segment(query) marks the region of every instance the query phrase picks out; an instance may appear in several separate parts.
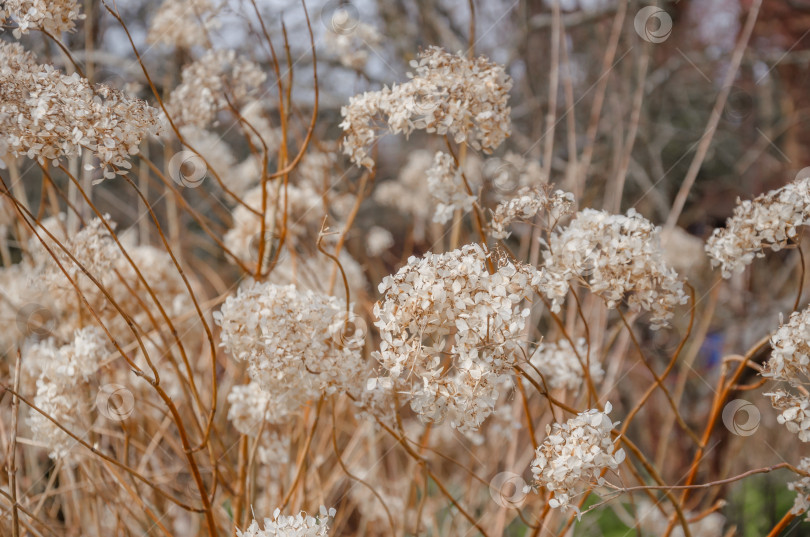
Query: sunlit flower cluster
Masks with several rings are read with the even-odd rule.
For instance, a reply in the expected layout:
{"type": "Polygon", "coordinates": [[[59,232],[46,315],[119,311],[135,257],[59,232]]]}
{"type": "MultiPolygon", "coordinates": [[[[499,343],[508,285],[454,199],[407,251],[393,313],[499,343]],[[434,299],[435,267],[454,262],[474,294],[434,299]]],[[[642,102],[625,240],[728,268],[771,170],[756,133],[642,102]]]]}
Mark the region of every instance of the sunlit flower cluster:
{"type": "Polygon", "coordinates": [[[68,32],[75,29],[75,21],[84,19],[85,15],[81,14],[80,3],[76,0],[5,0],[0,7],[0,23],[10,16],[17,24],[13,32],[16,38],[28,33],[32,29],[42,30],[51,34],[58,38],[62,32],[68,32]]]}
{"type": "Polygon", "coordinates": [[[473,244],[445,254],[427,254],[421,258],[412,257],[395,275],[384,278],[378,289],[383,296],[374,309],[382,341],[376,357],[392,378],[402,378],[411,385],[411,407],[427,421],[440,421],[449,415],[451,424],[464,430],[477,428],[492,411],[498,394],[498,384],[504,375],[508,375],[520,351],[520,340],[528,310],[520,305],[527,294],[532,276],[529,268],[504,262],[490,274],[487,264],[492,261],[480,245],[473,244]]]}
{"type": "Polygon", "coordinates": [[[724,277],[728,278],[733,273],[740,272],[757,257],[762,257],[766,248],[777,251],[785,247],[789,241],[797,236],[798,228],[806,224],[810,215],[810,177],[800,179],[781,188],[761,195],[752,200],[739,201],[732,216],[727,220],[725,228],[715,229],[712,235],[707,241],[706,248],[713,266],[720,266],[724,277]]]}
{"type": "Polygon", "coordinates": [[[568,294],[570,280],[577,279],[587,285],[591,291],[605,299],[609,308],[615,308],[624,299],[632,306],[651,312],[652,327],[656,328],[666,324],[673,314],[673,308],[688,301],[682,284],[674,270],[665,265],[659,237],[659,229],[631,208],[626,215],[615,215],[592,209],[585,209],[577,214],[568,226],[552,234],[549,240],[549,248],[543,253],[545,260],[540,287],[552,303],[552,309],[557,312],[568,294]]]}
{"type": "Polygon", "coordinates": [[[31,54],[26,52],[17,44],[0,42],[0,159],[6,158],[7,153],[14,157],[24,155],[41,163],[79,155],[84,150],[91,151],[99,161],[106,179],[125,172],[131,167],[128,157],[138,152],[141,140],[148,134],[156,131],[158,122],[157,111],[145,103],[105,86],[93,87],[77,74],[65,75],[50,65],[38,65],[31,54]]]}
{"type": "Polygon", "coordinates": [[[456,143],[467,143],[474,148],[489,152],[498,147],[511,132],[510,108],[508,104],[508,93],[512,83],[504,69],[483,57],[470,60],[461,55],[453,55],[437,47],[430,47],[411,63],[414,70],[408,82],[354,96],[341,110],[343,119],[341,126],[345,133],[344,151],[355,164],[371,168],[374,163],[368,152],[378,135],[375,123],[382,120],[389,132],[409,134],[416,128],[441,135],[450,135],[456,143]]]}
{"type": "Polygon", "coordinates": [[[601,472],[606,469],[616,470],[625,458],[624,449],[616,449],[611,434],[618,422],[612,422],[608,415],[612,409],[611,403],[606,403],[604,412],[593,409],[583,412],[563,423],[555,423],[546,427],[547,439],[536,449],[536,456],[531,466],[536,484],[544,487],[554,495],[549,501],[552,508],[563,507],[579,508],[569,502],[581,489],[606,482],[601,472]]]}

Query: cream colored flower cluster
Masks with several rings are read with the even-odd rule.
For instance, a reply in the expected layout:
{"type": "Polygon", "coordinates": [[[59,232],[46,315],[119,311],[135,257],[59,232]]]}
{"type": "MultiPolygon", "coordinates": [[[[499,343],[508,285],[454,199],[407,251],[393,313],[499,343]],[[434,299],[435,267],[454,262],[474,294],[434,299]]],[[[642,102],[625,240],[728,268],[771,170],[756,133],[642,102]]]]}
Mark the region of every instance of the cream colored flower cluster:
{"type": "Polygon", "coordinates": [[[157,130],[158,118],[156,110],[142,101],[128,97],[123,93],[104,86],[93,87],[77,74],[64,75],[49,65],[38,65],[31,54],[26,52],[17,44],[0,42],[0,160],[8,153],[14,157],[24,155],[41,163],[78,155],[84,150],[91,151],[99,160],[106,179],[125,173],[131,166],[128,160],[129,155],[137,153],[142,139],[157,130]]]}
{"type": "MultiPolygon", "coordinates": [[[[83,302],[77,299],[76,285],[84,298],[114,337],[123,342],[132,340],[133,336],[128,320],[122,317],[95,282],[100,283],[120,308],[128,313],[131,321],[144,330],[152,326],[152,320],[161,317],[138,274],[142,276],[157,297],[166,313],[175,323],[175,327],[188,337],[192,335],[191,328],[192,322],[187,315],[193,308],[184,283],[169,255],[164,251],[151,246],[135,245],[129,236],[118,237],[131,259],[138,268],[137,274],[99,218],[95,219],[69,239],[65,239],[59,221],[44,221],[37,231],[52,253],[48,253],[36,237],[31,240],[28,249],[32,257],[33,266],[28,269],[32,279],[28,287],[29,301],[42,303],[47,296],[47,306],[53,316],[56,336],[65,338],[92,318],[83,302]],[[70,256],[44,233],[46,229],[63,244],[70,256]],[[75,262],[79,263],[96,279],[94,283],[75,262]],[[53,253],[61,267],[52,257],[53,253]]],[[[115,223],[108,220],[109,226],[115,230],[115,223]]]]}
{"type": "Polygon", "coordinates": [[[365,366],[360,351],[364,344],[364,330],[355,330],[359,321],[347,313],[345,301],[313,291],[301,291],[292,285],[285,286],[250,281],[240,287],[236,295],[228,298],[213,318],[221,328],[220,343],[235,360],[248,362],[248,374],[273,400],[271,404],[281,412],[291,413],[296,411],[309,400],[317,398],[321,395],[345,391],[358,393],[364,379],[365,366]]]}
{"type": "Polygon", "coordinates": [[[786,426],[788,431],[797,435],[800,441],[805,442],[810,442],[810,398],[803,396],[796,396],[788,393],[782,390],[775,391],[777,392],[764,394],[770,398],[773,408],[782,411],[777,417],[777,422],[786,426]]]}
{"type": "Polygon", "coordinates": [[[674,270],[665,264],[659,236],[660,230],[631,208],[626,215],[615,215],[592,209],[585,209],[577,214],[567,227],[552,234],[549,240],[549,247],[543,254],[545,259],[540,287],[552,303],[552,311],[558,311],[568,292],[570,280],[577,279],[586,284],[592,292],[604,298],[609,308],[615,308],[624,299],[632,306],[651,312],[652,329],[665,325],[672,316],[675,307],[688,301],[682,284],[674,270]]]}
{"type": "Polygon", "coordinates": [[[611,403],[606,403],[604,412],[593,409],[583,412],[563,423],[555,423],[546,427],[547,436],[542,445],[538,446],[531,468],[536,484],[545,487],[554,497],[548,502],[552,508],[569,507],[578,511],[577,507],[570,503],[583,484],[586,488],[595,484],[604,484],[603,469],[616,470],[625,458],[624,449],[616,449],[610,434],[619,422],[612,422],[608,415],[612,409],[611,403]]]}
{"type": "MultiPolygon", "coordinates": [[[[810,509],[810,477],[802,476],[795,481],[788,483],[788,489],[797,493],[791,512],[795,515],[800,515],[806,512],[810,509]]],[[[801,461],[798,467],[799,470],[810,473],[810,457],[804,457],[801,461]]]]}
{"type": "Polygon", "coordinates": [[[489,255],[476,243],[445,254],[427,254],[421,258],[412,257],[395,275],[385,277],[379,287],[382,298],[374,307],[381,339],[380,350],[374,355],[391,377],[410,385],[411,408],[427,421],[432,422],[449,417],[452,425],[463,430],[475,430],[493,410],[498,394],[498,385],[510,372],[520,351],[520,342],[529,310],[520,305],[530,289],[531,269],[505,262],[490,274],[487,265],[489,255]]]}
{"type": "Polygon", "coordinates": [[[328,536],[328,519],[333,518],[336,512],[334,508],[327,509],[321,505],[319,517],[310,516],[303,512],[293,516],[286,516],[280,513],[280,509],[276,509],[272,519],[266,518],[264,522],[264,530],[259,525],[254,519],[245,531],[236,530],[237,537],[323,537],[328,536]]]}
{"type": "MultiPolygon", "coordinates": [[[[783,323],[771,337],[772,354],[761,374],[767,378],[788,383],[792,386],[801,386],[806,385],[810,377],[810,307],[800,312],[793,312],[787,323],[783,323]]],[[[785,425],[790,432],[797,434],[800,441],[810,443],[810,397],[804,394],[794,395],[782,389],[771,393],[764,394],[770,398],[773,408],[780,411],[777,421],[785,425]]]]}
{"type": "Polygon", "coordinates": [[[783,323],[772,336],[770,342],[773,350],[770,358],[762,375],[775,380],[788,382],[794,386],[806,383],[810,378],[810,307],[802,311],[792,313],[787,323],[783,323]]]}
{"type": "Polygon", "coordinates": [[[713,266],[720,266],[724,277],[729,278],[732,273],[739,273],[757,257],[764,256],[763,250],[769,248],[774,251],[780,250],[792,239],[796,237],[799,228],[807,223],[810,216],[810,177],[799,179],[781,188],[759,196],[752,200],[739,201],[732,216],[726,221],[726,227],[716,229],[706,243],[706,249],[713,266]]]}
{"type": "Polygon", "coordinates": [[[17,24],[17,28],[14,29],[13,34],[17,38],[33,29],[46,31],[58,38],[62,32],[68,32],[75,29],[75,21],[84,19],[85,15],[81,14],[80,3],[76,0],[5,0],[0,7],[0,23],[10,16],[17,24]]]}
{"type": "Polygon", "coordinates": [[[511,132],[510,109],[507,96],[513,82],[502,67],[482,56],[472,61],[459,54],[453,55],[437,47],[429,47],[411,64],[415,71],[408,82],[354,96],[340,111],[344,119],[340,126],[345,132],[344,151],[355,164],[369,168],[375,164],[367,152],[378,136],[375,121],[383,121],[388,131],[408,135],[415,129],[452,137],[456,143],[466,143],[478,150],[489,152],[498,147],[511,132]]]}
{"type": "MultiPolygon", "coordinates": [[[[37,376],[34,405],[54,419],[61,425],[80,437],[85,437],[84,427],[89,427],[90,422],[87,418],[93,403],[84,397],[88,390],[84,386],[92,375],[97,371],[107,354],[107,338],[99,328],[89,327],[76,332],[72,341],[60,347],[53,339],[27,346],[23,353],[23,362],[32,374],[37,376]]],[[[67,458],[76,442],[48,418],[32,409],[29,414],[28,422],[35,441],[42,442],[50,451],[50,458],[67,458]]]]}
{"type": "Polygon", "coordinates": [[[258,382],[252,381],[247,384],[234,386],[227,398],[229,405],[228,419],[233,422],[235,427],[240,433],[252,436],[257,436],[263,422],[280,423],[287,419],[289,414],[285,408],[279,406],[271,393],[263,389],[258,382]]]}
{"type": "Polygon", "coordinates": [[[427,169],[426,173],[428,189],[437,204],[433,219],[436,223],[445,223],[452,219],[454,211],[458,209],[467,212],[471,211],[476,200],[476,196],[469,194],[465,186],[462,173],[455,164],[453,157],[446,153],[440,151],[435,154],[431,167],[427,169]]]}
{"type": "Polygon", "coordinates": [[[232,104],[236,105],[257,91],[265,81],[266,76],[259,66],[252,62],[236,55],[235,50],[209,50],[202,57],[183,68],[181,76],[181,84],[172,91],[167,107],[173,121],[182,126],[191,125],[204,129],[215,119],[217,112],[227,106],[226,94],[232,104]]]}
{"type": "Polygon", "coordinates": [[[374,226],[369,229],[366,239],[366,252],[371,257],[378,257],[381,255],[394,245],[395,241],[392,233],[383,227],[378,226],[374,226]]]}
{"type": "MultiPolygon", "coordinates": [[[[582,338],[576,339],[574,348],[567,339],[563,338],[556,342],[539,344],[530,359],[530,363],[542,374],[546,384],[550,389],[564,388],[570,390],[574,390],[583,386],[587,352],[586,340],[582,338]]],[[[605,373],[600,364],[592,355],[588,369],[592,382],[599,382],[605,373]]]]}
{"type": "Polygon", "coordinates": [[[511,233],[507,228],[516,220],[524,220],[531,219],[544,210],[549,211],[551,218],[555,220],[573,211],[574,201],[573,194],[558,190],[553,193],[547,188],[535,188],[523,187],[518,191],[516,196],[500,203],[494,211],[490,224],[490,235],[498,239],[507,239],[511,233]]]}
{"type": "Polygon", "coordinates": [[[213,4],[208,0],[166,0],[158,10],[149,28],[147,42],[155,44],[165,44],[183,48],[189,48],[195,45],[201,45],[207,42],[206,34],[220,26],[220,22],[216,16],[216,11],[213,4]]]}

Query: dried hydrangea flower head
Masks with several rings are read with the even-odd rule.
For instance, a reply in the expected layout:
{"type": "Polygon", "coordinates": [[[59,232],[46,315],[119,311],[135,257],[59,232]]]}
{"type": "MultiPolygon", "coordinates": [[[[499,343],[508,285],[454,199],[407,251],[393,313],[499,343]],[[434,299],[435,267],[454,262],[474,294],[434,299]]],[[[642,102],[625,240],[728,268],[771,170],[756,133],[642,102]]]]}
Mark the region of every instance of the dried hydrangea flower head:
{"type": "Polygon", "coordinates": [[[503,201],[498,205],[493,213],[489,231],[491,236],[497,239],[507,239],[511,233],[507,228],[516,220],[527,220],[533,218],[543,211],[548,211],[550,219],[556,221],[564,215],[569,214],[573,211],[574,197],[572,193],[567,193],[561,190],[551,193],[549,187],[542,187],[536,188],[522,187],[515,197],[503,201]]]}
{"type": "Polygon", "coordinates": [[[731,217],[727,220],[725,228],[715,229],[705,246],[713,266],[720,266],[724,277],[729,278],[732,273],[740,272],[756,258],[764,256],[763,250],[769,248],[774,251],[780,250],[792,239],[797,236],[799,226],[805,225],[810,217],[810,175],[806,177],[801,176],[797,180],[781,188],[759,196],[752,200],[739,201],[731,217]]]}
{"type": "MultiPolygon", "coordinates": [[[[548,343],[544,342],[540,344],[530,358],[530,363],[542,374],[546,384],[550,389],[564,388],[570,390],[575,390],[583,386],[584,380],[584,369],[587,357],[587,347],[585,338],[580,338],[575,341],[576,345],[574,348],[567,339],[563,338],[556,342],[548,343]]],[[[590,378],[594,382],[600,382],[605,372],[598,361],[592,355],[588,369],[590,378]]]]}
{"type": "Polygon", "coordinates": [[[456,165],[452,156],[444,152],[440,151],[435,154],[431,167],[427,169],[426,173],[428,189],[437,204],[435,213],[432,221],[439,223],[445,223],[452,219],[454,211],[459,209],[465,212],[471,211],[477,198],[468,192],[462,172],[456,165]]]}
{"type": "MultiPolygon", "coordinates": [[[[83,300],[77,300],[76,285],[89,306],[99,317],[109,332],[120,341],[129,341],[132,337],[130,321],[143,328],[151,327],[154,319],[160,317],[157,307],[149,296],[141,276],[158,298],[164,310],[184,338],[192,339],[196,333],[195,322],[187,315],[192,309],[192,304],[186,287],[169,254],[161,249],[133,244],[129,236],[119,236],[119,240],[126,250],[132,262],[126,259],[101,219],[95,218],[69,239],[65,239],[58,219],[46,219],[40,225],[38,233],[50,250],[50,254],[35,236],[29,242],[28,249],[34,265],[29,269],[31,281],[27,288],[32,293],[47,298],[47,309],[55,319],[54,334],[66,338],[75,330],[82,327],[91,316],[83,300]],[[129,320],[120,315],[96,282],[100,283],[122,310],[128,312],[129,320]],[[60,240],[70,256],[52,240],[45,230],[60,240]],[[77,264],[78,261],[97,281],[91,280],[77,264]],[[133,262],[138,268],[138,274],[132,266],[133,262]]],[[[116,224],[107,218],[106,222],[114,231],[116,224]]]]}
{"type": "Polygon", "coordinates": [[[631,306],[651,312],[652,329],[665,325],[672,316],[674,307],[687,301],[682,284],[674,270],[665,264],[659,236],[661,230],[631,208],[626,215],[615,215],[592,209],[585,209],[577,214],[567,227],[552,234],[549,240],[549,248],[543,254],[545,259],[540,286],[551,302],[553,311],[558,311],[568,292],[570,279],[578,279],[589,287],[592,292],[604,298],[609,308],[614,308],[625,298],[631,306]]]}
{"type": "Polygon", "coordinates": [[[228,297],[220,311],[215,313],[215,321],[221,328],[220,343],[235,360],[247,362],[249,375],[264,390],[272,393],[276,404],[285,411],[294,412],[309,400],[327,394],[343,391],[360,391],[364,368],[361,352],[365,336],[364,330],[355,328],[363,323],[352,315],[348,319],[345,301],[313,291],[301,291],[292,285],[285,286],[250,281],[240,287],[236,295],[228,297]]]}
{"type": "Polygon", "coordinates": [[[551,508],[568,507],[578,511],[578,507],[570,503],[573,496],[583,489],[606,483],[602,473],[604,469],[616,470],[625,458],[624,449],[616,449],[610,434],[619,422],[612,422],[608,415],[612,409],[611,403],[606,403],[604,412],[593,409],[583,412],[563,423],[555,423],[546,427],[547,438],[537,449],[531,468],[536,484],[544,487],[554,495],[549,501],[551,508]]]}
{"type": "MultiPolygon", "coordinates": [[[[800,515],[807,512],[810,507],[810,477],[802,476],[795,481],[788,483],[788,489],[797,494],[790,512],[795,515],[800,515]]],[[[804,472],[810,473],[810,457],[804,457],[800,462],[798,469],[804,472]]]]}
{"type": "Polygon", "coordinates": [[[264,530],[259,525],[254,519],[245,531],[236,530],[237,537],[323,537],[328,536],[328,519],[333,518],[336,512],[334,508],[327,509],[321,505],[319,517],[312,517],[303,512],[293,516],[282,515],[279,508],[274,511],[272,519],[266,518],[264,522],[264,530]]]}
{"type": "Polygon", "coordinates": [[[762,374],[765,377],[780,381],[788,382],[795,386],[807,383],[810,378],[810,307],[802,311],[792,313],[787,323],[783,323],[771,337],[770,343],[773,350],[770,358],[762,374]]]}
{"type": "Polygon", "coordinates": [[[287,419],[289,415],[286,408],[280,405],[272,393],[262,388],[258,382],[252,381],[247,384],[234,386],[228,396],[229,409],[228,418],[240,433],[251,436],[256,436],[260,430],[263,422],[274,423],[281,423],[287,419]]]}
{"type": "Polygon", "coordinates": [[[0,42],[0,160],[8,153],[14,157],[24,155],[43,164],[48,160],[56,162],[65,157],[77,156],[84,150],[89,150],[98,158],[106,179],[125,173],[131,166],[127,157],[136,153],[143,138],[158,129],[158,115],[156,110],[145,103],[105,86],[93,87],[77,74],[64,75],[49,65],[38,65],[32,56],[15,43],[0,42]]]}
{"type": "Polygon", "coordinates": [[[252,62],[236,55],[235,50],[209,50],[199,59],[184,67],[181,76],[181,84],[173,90],[168,101],[167,108],[173,121],[180,126],[189,125],[204,129],[215,119],[216,113],[227,106],[226,94],[232,103],[237,105],[256,92],[264,83],[266,76],[259,66],[252,62]]]}
{"type": "Polygon", "coordinates": [[[381,339],[380,351],[374,355],[392,378],[401,379],[411,387],[411,408],[427,421],[437,421],[449,416],[452,425],[463,430],[475,430],[492,411],[497,397],[497,386],[502,377],[509,374],[520,350],[520,341],[528,310],[520,305],[530,288],[531,272],[529,268],[505,262],[492,273],[487,270],[488,254],[476,243],[445,254],[427,254],[421,258],[412,257],[395,275],[385,277],[379,287],[382,298],[374,307],[381,339]]]}
{"type": "Polygon", "coordinates": [[[147,41],[152,44],[164,44],[184,48],[190,48],[195,45],[201,45],[207,43],[206,34],[220,26],[220,22],[216,15],[215,6],[208,0],[165,0],[158,10],[149,28],[147,36],[147,41]]]}
{"type": "MultiPolygon", "coordinates": [[[[60,347],[53,338],[26,347],[23,352],[23,362],[37,378],[34,405],[54,419],[64,427],[81,437],[86,432],[82,429],[89,425],[88,416],[92,402],[83,397],[88,392],[82,387],[98,369],[107,353],[107,338],[100,328],[91,327],[76,331],[72,341],[60,347]]],[[[51,458],[65,458],[72,454],[70,449],[77,444],[72,438],[41,413],[31,410],[28,420],[34,440],[41,442],[49,448],[51,458]]]]}
{"type": "Polygon", "coordinates": [[[366,240],[366,252],[371,257],[378,257],[381,255],[394,245],[394,237],[390,231],[380,226],[372,226],[369,230],[366,240]]]}
{"type": "Polygon", "coordinates": [[[18,40],[23,34],[27,34],[31,29],[42,30],[51,34],[58,38],[62,32],[69,32],[75,30],[75,21],[84,19],[85,15],[81,14],[78,0],[5,0],[0,7],[0,23],[4,22],[6,18],[11,18],[18,24],[13,33],[18,40]]]}
{"type": "Polygon", "coordinates": [[[374,164],[368,152],[378,135],[375,122],[382,121],[389,132],[409,135],[415,128],[442,135],[450,135],[456,143],[466,143],[478,150],[490,152],[499,146],[511,132],[510,108],[508,104],[508,95],[512,82],[502,66],[493,63],[483,56],[470,60],[460,54],[453,55],[437,47],[431,47],[421,53],[411,64],[415,72],[409,74],[410,81],[350,98],[349,104],[341,109],[343,120],[340,127],[345,131],[344,151],[355,164],[371,168],[374,164]]]}
{"type": "Polygon", "coordinates": [[[382,42],[382,35],[372,26],[356,19],[345,9],[339,8],[333,12],[327,25],[327,31],[324,35],[324,46],[344,67],[358,71],[364,70],[369,57],[369,50],[379,46],[382,42]]]}
{"type": "MultiPolygon", "coordinates": [[[[795,387],[806,386],[810,377],[810,307],[802,311],[792,313],[787,323],[782,323],[770,339],[772,350],[771,356],[762,371],[762,376],[776,381],[785,382],[795,387]]],[[[810,442],[810,398],[803,394],[797,396],[781,389],[771,393],[764,394],[770,398],[772,406],[779,411],[778,422],[785,425],[790,432],[796,433],[802,442],[810,442]]]]}
{"type": "Polygon", "coordinates": [[[764,394],[769,397],[773,408],[781,411],[777,418],[778,423],[785,425],[789,432],[796,434],[801,442],[810,442],[810,399],[806,396],[796,396],[781,390],[771,393],[764,394]]]}

